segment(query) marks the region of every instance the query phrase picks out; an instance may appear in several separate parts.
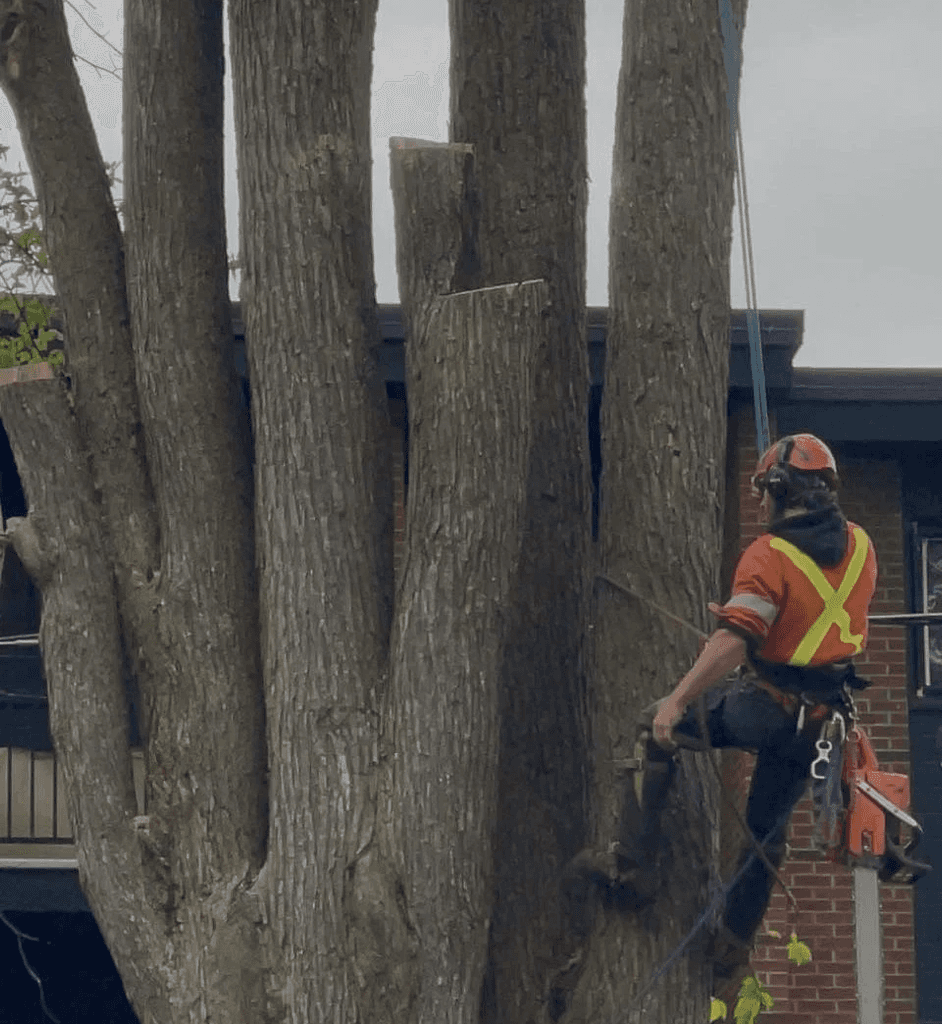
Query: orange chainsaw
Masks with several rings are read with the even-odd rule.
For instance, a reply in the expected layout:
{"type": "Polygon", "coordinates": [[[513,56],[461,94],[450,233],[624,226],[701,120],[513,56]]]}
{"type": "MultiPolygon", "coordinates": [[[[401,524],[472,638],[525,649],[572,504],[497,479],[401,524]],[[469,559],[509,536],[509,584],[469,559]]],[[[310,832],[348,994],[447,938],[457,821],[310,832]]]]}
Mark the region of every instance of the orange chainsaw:
{"type": "Polygon", "coordinates": [[[836,830],[836,840],[824,852],[833,861],[875,868],[881,881],[912,884],[932,869],[931,865],[916,860],[911,856],[921,837],[922,827],[910,813],[910,784],[907,775],[882,771],[869,738],[856,722],[847,734],[842,750],[841,786],[843,794],[842,826],[836,830]],[[904,826],[909,837],[904,839],[904,826]]]}

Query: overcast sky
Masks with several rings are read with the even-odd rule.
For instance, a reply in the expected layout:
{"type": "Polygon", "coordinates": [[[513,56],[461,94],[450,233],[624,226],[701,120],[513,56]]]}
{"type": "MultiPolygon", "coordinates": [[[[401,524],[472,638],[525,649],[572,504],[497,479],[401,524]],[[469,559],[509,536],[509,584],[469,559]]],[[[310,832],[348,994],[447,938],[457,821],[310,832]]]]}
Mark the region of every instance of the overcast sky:
{"type": "MultiPolygon", "coordinates": [[[[795,364],[814,366],[942,366],[942,197],[942,0],[750,0],[745,37],[741,109],[759,307],[805,309],[805,339],[795,364]]],[[[448,132],[448,0],[380,0],[374,63],[373,129],[375,262],[378,300],[398,302],[388,172],[388,136],[409,135],[444,141],[448,132]]],[[[616,84],[620,59],[622,0],[587,0],[589,153],[588,304],[607,306],[607,227],[616,84]]],[[[79,64],[106,161],[121,159],[120,86],[116,80],[79,64]]],[[[120,49],[123,35],[120,0],[72,0],[79,11],[120,49]]],[[[116,58],[70,11],[74,50],[96,63],[112,67],[116,58]]],[[[230,252],[238,251],[238,229],[234,147],[229,139],[227,178],[230,252]]],[[[12,146],[12,163],[24,165],[10,109],[0,94],[0,140],[12,146]]],[[[734,239],[732,303],[745,304],[738,233],[734,239]]]]}

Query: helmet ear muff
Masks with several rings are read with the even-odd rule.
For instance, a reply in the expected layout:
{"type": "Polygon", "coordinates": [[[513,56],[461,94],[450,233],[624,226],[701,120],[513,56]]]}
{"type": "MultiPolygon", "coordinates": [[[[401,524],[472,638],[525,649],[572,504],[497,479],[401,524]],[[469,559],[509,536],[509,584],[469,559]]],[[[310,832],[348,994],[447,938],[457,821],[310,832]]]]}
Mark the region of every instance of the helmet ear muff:
{"type": "Polygon", "coordinates": [[[773,500],[781,500],[788,494],[791,482],[789,473],[786,466],[780,464],[773,467],[766,476],[764,483],[765,488],[773,500]]]}

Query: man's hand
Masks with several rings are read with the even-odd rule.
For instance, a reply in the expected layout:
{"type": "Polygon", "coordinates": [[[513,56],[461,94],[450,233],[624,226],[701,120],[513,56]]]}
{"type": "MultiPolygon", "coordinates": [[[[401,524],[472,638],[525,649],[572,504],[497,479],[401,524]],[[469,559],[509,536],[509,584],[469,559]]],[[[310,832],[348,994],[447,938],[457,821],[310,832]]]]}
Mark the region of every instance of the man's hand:
{"type": "Polygon", "coordinates": [[[675,745],[672,741],[671,737],[674,728],[683,716],[685,708],[672,694],[660,701],[652,726],[653,737],[658,744],[666,749],[672,749],[675,745]]]}

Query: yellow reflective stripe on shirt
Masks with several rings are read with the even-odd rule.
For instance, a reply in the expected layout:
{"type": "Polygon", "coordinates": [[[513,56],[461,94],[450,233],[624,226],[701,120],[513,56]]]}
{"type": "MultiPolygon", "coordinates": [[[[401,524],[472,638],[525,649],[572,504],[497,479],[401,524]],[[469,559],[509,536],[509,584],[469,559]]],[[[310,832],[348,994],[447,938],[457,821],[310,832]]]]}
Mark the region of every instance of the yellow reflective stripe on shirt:
{"type": "Polygon", "coordinates": [[[850,629],[850,618],[844,604],[862,574],[868,554],[868,544],[865,532],[859,526],[853,530],[854,550],[845,576],[836,591],[830,584],[818,565],[806,554],[790,542],[778,537],[771,538],[770,546],[784,554],[806,577],[824,601],[824,609],[800,642],[788,663],[794,665],[807,665],[819,648],[831,626],[837,624],[841,641],[853,647],[856,654],[862,649],[863,634],[851,634],[850,629]]]}

